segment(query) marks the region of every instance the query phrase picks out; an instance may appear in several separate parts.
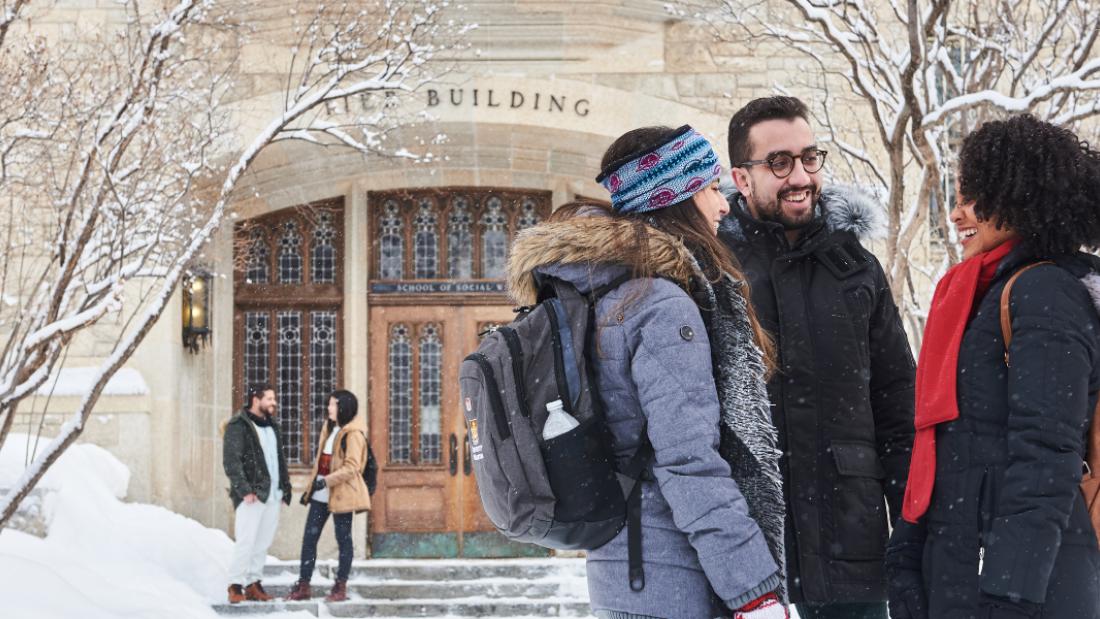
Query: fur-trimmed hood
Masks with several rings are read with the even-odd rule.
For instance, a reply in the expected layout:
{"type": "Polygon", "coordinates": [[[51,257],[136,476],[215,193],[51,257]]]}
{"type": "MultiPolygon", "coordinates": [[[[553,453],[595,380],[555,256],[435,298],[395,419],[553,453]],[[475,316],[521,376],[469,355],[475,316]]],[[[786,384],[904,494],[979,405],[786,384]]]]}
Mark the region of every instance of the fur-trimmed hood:
{"type": "MultiPolygon", "coordinates": [[[[609,281],[619,274],[622,268],[614,256],[623,254],[633,247],[637,236],[636,226],[645,224],[602,216],[579,217],[559,222],[546,222],[519,232],[509,255],[507,278],[507,288],[512,299],[521,305],[533,305],[536,301],[538,289],[535,280],[535,269],[552,265],[573,265],[573,272],[579,267],[587,271],[586,277],[574,282],[581,289],[591,289],[609,281]],[[600,265],[616,268],[594,268],[600,265]]],[[[687,291],[693,275],[693,258],[684,245],[674,237],[650,227],[647,234],[649,258],[654,265],[655,273],[676,283],[687,291]]]]}
{"type": "MultiPolygon", "coordinates": [[[[884,209],[869,193],[853,185],[839,184],[829,184],[822,188],[815,210],[815,216],[824,218],[826,228],[832,231],[843,230],[851,232],[862,242],[885,238],[887,232],[884,209]]],[[[733,183],[723,183],[722,188],[731,207],[731,214],[724,218],[721,224],[721,230],[739,239],[745,238],[741,223],[732,213],[732,209],[737,209],[744,213],[748,212],[743,196],[733,183]]]]}

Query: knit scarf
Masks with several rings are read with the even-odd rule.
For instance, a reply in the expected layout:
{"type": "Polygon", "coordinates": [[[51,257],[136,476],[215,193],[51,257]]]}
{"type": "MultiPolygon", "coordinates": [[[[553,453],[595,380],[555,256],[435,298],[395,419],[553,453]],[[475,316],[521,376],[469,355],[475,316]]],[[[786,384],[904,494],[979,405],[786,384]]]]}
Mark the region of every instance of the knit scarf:
{"type": "Polygon", "coordinates": [[[787,603],[784,540],[785,506],[779,462],[781,453],[777,446],[777,432],[772,421],[770,403],[767,392],[763,356],[754,339],[746,299],[742,293],[743,283],[726,273],[715,283],[709,282],[697,261],[692,295],[702,315],[711,347],[713,371],[720,405],[720,454],[730,465],[732,475],[747,503],[749,514],[761,528],[772,556],[780,570],[779,598],[787,603]]]}
{"type": "Polygon", "coordinates": [[[982,298],[991,284],[1001,260],[1017,245],[1016,240],[1010,240],[989,251],[974,256],[951,268],[938,283],[933,298],[923,338],[916,375],[916,390],[915,437],[902,514],[906,521],[916,523],[929,507],[934,486],[936,467],[936,425],[959,418],[957,398],[957,368],[960,345],[976,301],[982,298]]]}

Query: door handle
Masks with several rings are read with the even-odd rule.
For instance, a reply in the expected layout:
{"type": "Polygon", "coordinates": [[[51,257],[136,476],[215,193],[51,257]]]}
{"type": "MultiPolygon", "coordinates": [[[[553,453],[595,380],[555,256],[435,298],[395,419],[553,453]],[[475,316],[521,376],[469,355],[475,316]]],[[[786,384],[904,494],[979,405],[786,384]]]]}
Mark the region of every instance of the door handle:
{"type": "Polygon", "coordinates": [[[463,472],[465,476],[469,476],[472,470],[471,457],[471,446],[469,436],[469,432],[465,434],[463,461],[463,472]]]}
{"type": "Polygon", "coordinates": [[[451,476],[455,476],[457,474],[458,466],[458,451],[457,438],[455,434],[451,432],[449,439],[449,448],[450,454],[449,471],[451,476]]]}

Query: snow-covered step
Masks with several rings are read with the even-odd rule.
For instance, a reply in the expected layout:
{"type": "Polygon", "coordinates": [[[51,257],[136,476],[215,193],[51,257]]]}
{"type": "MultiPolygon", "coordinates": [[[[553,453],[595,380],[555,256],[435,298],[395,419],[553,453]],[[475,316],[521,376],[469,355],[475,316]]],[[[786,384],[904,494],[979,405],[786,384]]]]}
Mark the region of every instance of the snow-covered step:
{"type": "MultiPolygon", "coordinates": [[[[501,578],[537,580],[558,577],[566,578],[571,577],[584,579],[585,575],[584,559],[562,558],[546,559],[448,559],[434,560],[402,559],[379,559],[355,561],[349,580],[401,580],[416,581],[469,580],[485,578],[501,578]]],[[[298,566],[296,562],[269,563],[265,568],[265,584],[272,577],[296,576],[298,566]]],[[[336,565],[334,561],[318,562],[315,574],[323,578],[333,578],[336,565]]]]}
{"type": "MultiPolygon", "coordinates": [[[[349,593],[370,600],[397,600],[424,597],[424,592],[430,592],[432,598],[446,599],[475,597],[540,599],[560,596],[564,590],[575,590],[578,583],[550,579],[534,581],[511,579],[482,579],[462,581],[357,581],[353,579],[348,584],[349,593]]],[[[264,588],[271,595],[282,598],[289,594],[291,584],[275,584],[265,581],[264,588]]],[[[315,597],[323,598],[328,592],[331,585],[326,582],[315,579],[312,592],[315,597]]],[[[584,580],[579,580],[579,585],[584,587],[584,580]]],[[[571,596],[582,600],[582,596],[571,596]]]]}
{"type": "Polygon", "coordinates": [[[213,607],[221,615],[248,615],[304,611],[320,617],[370,617],[400,619],[415,617],[495,617],[499,618],[568,617],[590,617],[583,559],[540,559],[491,560],[471,559],[436,560],[409,560],[387,559],[356,561],[348,583],[349,601],[329,604],[323,600],[331,585],[336,567],[335,561],[319,562],[313,580],[313,600],[305,602],[283,602],[297,576],[298,563],[289,561],[272,562],[265,567],[264,585],[267,592],[281,599],[268,603],[218,604],[213,607]]]}

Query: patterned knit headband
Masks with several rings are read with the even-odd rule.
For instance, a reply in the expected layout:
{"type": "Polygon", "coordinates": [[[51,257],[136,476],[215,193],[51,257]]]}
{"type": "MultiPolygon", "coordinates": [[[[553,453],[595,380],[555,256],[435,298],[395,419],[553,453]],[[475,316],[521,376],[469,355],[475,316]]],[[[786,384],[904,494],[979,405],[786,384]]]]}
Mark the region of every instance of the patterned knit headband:
{"type": "Polygon", "coordinates": [[[685,126],[675,137],[651,151],[601,174],[597,179],[611,194],[613,209],[621,213],[639,213],[652,211],[678,203],[704,189],[721,176],[721,167],[709,141],[689,126],[685,126]]]}

